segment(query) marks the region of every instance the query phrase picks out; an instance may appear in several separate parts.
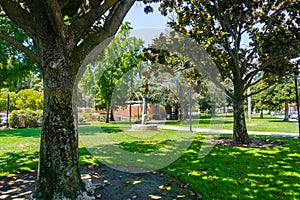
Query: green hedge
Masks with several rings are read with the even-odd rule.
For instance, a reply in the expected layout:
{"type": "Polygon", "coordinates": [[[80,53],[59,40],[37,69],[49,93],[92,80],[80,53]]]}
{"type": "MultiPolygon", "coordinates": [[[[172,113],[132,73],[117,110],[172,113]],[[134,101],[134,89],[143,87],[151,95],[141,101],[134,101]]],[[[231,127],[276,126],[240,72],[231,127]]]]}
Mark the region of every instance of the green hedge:
{"type": "Polygon", "coordinates": [[[9,118],[9,123],[10,127],[15,128],[23,128],[40,127],[42,123],[42,121],[43,111],[41,110],[34,111],[30,110],[14,110],[16,111],[12,111],[9,118]]]}

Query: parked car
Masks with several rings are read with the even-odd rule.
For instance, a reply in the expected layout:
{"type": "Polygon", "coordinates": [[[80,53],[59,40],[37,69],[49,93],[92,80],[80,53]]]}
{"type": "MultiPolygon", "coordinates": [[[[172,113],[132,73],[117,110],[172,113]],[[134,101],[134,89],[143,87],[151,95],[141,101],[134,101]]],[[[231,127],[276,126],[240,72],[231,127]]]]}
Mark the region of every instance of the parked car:
{"type": "Polygon", "coordinates": [[[294,111],[289,114],[289,118],[293,119],[297,119],[298,117],[298,113],[295,111],[294,111]]]}
{"type": "Polygon", "coordinates": [[[0,113],[0,119],[1,117],[0,124],[1,125],[3,126],[6,125],[8,122],[7,114],[5,113],[0,113]]]}

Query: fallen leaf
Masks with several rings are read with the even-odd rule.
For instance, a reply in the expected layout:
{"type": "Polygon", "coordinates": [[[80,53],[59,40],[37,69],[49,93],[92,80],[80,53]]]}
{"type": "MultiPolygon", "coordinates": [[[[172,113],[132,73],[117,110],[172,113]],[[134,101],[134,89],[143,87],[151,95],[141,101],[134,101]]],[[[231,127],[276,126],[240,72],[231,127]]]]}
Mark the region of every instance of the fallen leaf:
{"type": "Polygon", "coordinates": [[[196,195],[196,199],[202,200],[203,199],[202,195],[198,194],[196,195]]]}
{"type": "Polygon", "coordinates": [[[127,186],[131,183],[129,181],[125,181],[125,183],[124,181],[122,185],[125,186],[127,186]]]}
{"type": "Polygon", "coordinates": [[[277,192],[277,194],[281,196],[285,196],[285,193],[281,192],[277,192]]]}
{"type": "Polygon", "coordinates": [[[164,185],[162,185],[157,187],[160,189],[163,189],[164,187],[164,185]]]}
{"type": "Polygon", "coordinates": [[[155,195],[154,195],[150,195],[148,196],[152,199],[161,199],[163,197],[155,195]]]}
{"type": "Polygon", "coordinates": [[[171,180],[166,180],[166,185],[168,186],[172,185],[173,181],[171,180]]]}

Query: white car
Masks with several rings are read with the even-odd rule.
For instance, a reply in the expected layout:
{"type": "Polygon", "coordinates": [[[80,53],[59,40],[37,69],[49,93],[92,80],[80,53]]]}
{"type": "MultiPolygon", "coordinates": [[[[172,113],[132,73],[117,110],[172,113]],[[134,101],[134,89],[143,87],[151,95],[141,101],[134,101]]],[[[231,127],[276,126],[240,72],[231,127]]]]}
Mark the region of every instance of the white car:
{"type": "Polygon", "coordinates": [[[291,111],[290,116],[289,118],[293,119],[297,119],[298,117],[298,113],[296,112],[292,112],[291,111]]]}
{"type": "Polygon", "coordinates": [[[7,114],[5,113],[0,113],[0,119],[1,117],[0,124],[1,125],[6,125],[8,122],[7,114]]]}

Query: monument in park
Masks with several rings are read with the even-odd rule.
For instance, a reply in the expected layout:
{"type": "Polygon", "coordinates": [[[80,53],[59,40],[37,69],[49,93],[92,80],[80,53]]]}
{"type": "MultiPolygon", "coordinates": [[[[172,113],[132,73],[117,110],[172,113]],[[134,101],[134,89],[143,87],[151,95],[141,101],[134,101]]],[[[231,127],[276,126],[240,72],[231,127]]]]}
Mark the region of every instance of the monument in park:
{"type": "Polygon", "coordinates": [[[147,98],[145,95],[143,98],[143,106],[142,119],[142,123],[140,124],[136,124],[132,125],[132,130],[135,131],[157,131],[157,125],[153,124],[147,124],[147,98]]]}
{"type": "Polygon", "coordinates": [[[145,125],[147,124],[147,100],[145,96],[143,98],[143,105],[142,109],[143,107],[142,118],[142,124],[145,125]]]}

